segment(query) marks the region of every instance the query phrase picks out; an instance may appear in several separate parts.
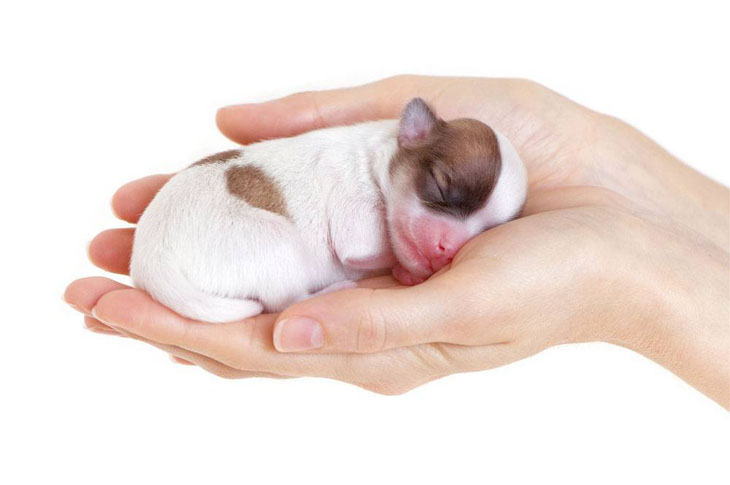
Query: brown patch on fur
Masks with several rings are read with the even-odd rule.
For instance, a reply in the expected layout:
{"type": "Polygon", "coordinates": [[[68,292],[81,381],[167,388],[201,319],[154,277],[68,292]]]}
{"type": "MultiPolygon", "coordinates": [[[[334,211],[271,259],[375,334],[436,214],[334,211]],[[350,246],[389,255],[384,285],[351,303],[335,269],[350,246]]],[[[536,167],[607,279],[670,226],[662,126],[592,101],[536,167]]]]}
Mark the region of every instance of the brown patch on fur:
{"type": "Polygon", "coordinates": [[[483,207],[497,182],[501,169],[501,156],[497,139],[492,129],[482,122],[472,119],[458,119],[448,122],[438,121],[433,131],[421,146],[413,148],[405,148],[401,146],[391,161],[390,168],[391,175],[400,170],[405,169],[409,171],[415,182],[415,190],[425,205],[437,211],[461,217],[465,217],[483,207]]]}
{"type": "Polygon", "coordinates": [[[226,171],[227,187],[229,192],[252,206],[290,218],[283,195],[282,195],[276,182],[269,177],[263,170],[258,167],[249,165],[229,167],[226,171]]]}
{"type": "Polygon", "coordinates": [[[242,152],[240,149],[233,149],[214,154],[200,160],[192,164],[188,168],[197,166],[221,163],[219,164],[225,163],[240,156],[242,152]]]}

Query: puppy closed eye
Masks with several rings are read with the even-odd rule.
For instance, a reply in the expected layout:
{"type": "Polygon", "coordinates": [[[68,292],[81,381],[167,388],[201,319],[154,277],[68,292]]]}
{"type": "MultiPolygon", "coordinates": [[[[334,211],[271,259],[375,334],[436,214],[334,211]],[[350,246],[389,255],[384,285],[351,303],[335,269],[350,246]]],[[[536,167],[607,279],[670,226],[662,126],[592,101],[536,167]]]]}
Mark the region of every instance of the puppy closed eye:
{"type": "Polygon", "coordinates": [[[438,202],[447,203],[448,199],[449,185],[449,180],[447,175],[440,170],[431,168],[429,172],[429,185],[431,185],[431,192],[438,198],[438,202]]]}

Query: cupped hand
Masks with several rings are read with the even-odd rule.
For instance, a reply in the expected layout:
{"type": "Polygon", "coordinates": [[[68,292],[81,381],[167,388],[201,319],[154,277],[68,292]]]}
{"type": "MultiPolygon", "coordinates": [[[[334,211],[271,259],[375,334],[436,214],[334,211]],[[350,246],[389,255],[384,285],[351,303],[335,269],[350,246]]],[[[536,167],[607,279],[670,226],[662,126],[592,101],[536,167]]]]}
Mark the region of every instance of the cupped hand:
{"type": "MultiPolygon", "coordinates": [[[[388,277],[361,282],[359,288],[322,295],[290,307],[281,315],[261,315],[247,321],[218,325],[187,320],[153,301],[147,294],[104,278],[79,279],[68,287],[66,299],[84,313],[89,328],[138,338],[165,350],[182,362],[192,362],[216,374],[230,377],[265,376],[320,376],[342,380],[383,393],[398,393],[450,373],[491,368],[517,360],[555,344],[589,340],[606,340],[630,347],[664,364],[715,399],[727,405],[725,365],[719,345],[728,341],[720,326],[724,308],[716,303],[727,285],[722,274],[727,261],[727,231],[716,225],[728,208],[711,203],[726,196],[724,189],[688,169],[639,133],[620,122],[588,110],[538,85],[525,81],[400,76],[361,87],[332,91],[303,93],[266,103],[220,109],[217,122],[225,135],[240,143],[294,134],[314,128],[373,119],[396,117],[404,102],[415,95],[426,98],[446,118],[475,117],[491,125],[511,138],[528,167],[530,188],[524,217],[486,232],[463,247],[451,265],[420,285],[403,289],[388,277]],[[705,286],[707,333],[724,338],[703,356],[657,344],[662,339],[678,338],[677,327],[687,323],[682,313],[693,305],[678,288],[689,283],[705,286]],[[697,212],[698,203],[707,207],[703,213],[697,212]]],[[[98,234],[89,248],[93,263],[112,272],[127,273],[134,229],[115,229],[98,234]]],[[[134,223],[169,175],[144,178],[123,187],[114,195],[113,207],[121,219],[134,223]]]]}

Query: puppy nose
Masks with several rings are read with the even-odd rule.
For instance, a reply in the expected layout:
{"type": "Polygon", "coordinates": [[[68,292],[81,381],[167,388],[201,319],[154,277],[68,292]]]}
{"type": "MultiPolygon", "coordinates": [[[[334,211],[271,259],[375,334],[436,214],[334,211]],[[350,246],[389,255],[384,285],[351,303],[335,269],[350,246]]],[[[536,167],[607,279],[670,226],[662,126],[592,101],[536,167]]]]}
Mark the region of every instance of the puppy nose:
{"type": "Polygon", "coordinates": [[[443,241],[437,243],[432,254],[430,256],[429,261],[434,272],[438,271],[447,265],[451,263],[455,250],[447,243],[443,241]]]}
{"type": "Polygon", "coordinates": [[[444,241],[441,241],[437,243],[435,255],[441,258],[447,258],[451,259],[455,253],[454,246],[444,241]]]}

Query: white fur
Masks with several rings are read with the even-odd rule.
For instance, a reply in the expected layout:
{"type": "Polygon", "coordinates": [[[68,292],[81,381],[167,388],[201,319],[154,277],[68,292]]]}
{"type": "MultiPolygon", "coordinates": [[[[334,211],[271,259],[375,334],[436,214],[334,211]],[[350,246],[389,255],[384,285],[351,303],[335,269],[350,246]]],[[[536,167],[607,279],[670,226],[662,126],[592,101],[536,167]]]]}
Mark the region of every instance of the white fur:
{"type": "Polygon", "coordinates": [[[159,192],[144,213],[137,226],[130,272],[136,286],[145,290],[160,302],[187,317],[214,322],[238,320],[268,310],[281,310],[294,301],[337,282],[362,278],[378,272],[378,268],[359,269],[342,264],[390,252],[382,210],[383,190],[389,161],[397,147],[397,121],[381,121],[315,131],[296,137],[267,141],[244,147],[241,157],[224,164],[206,164],[192,167],[178,173],[159,192]],[[279,186],[291,219],[253,207],[228,192],[225,173],[230,166],[247,164],[258,166],[279,186]]]}
{"type": "MultiPolygon", "coordinates": [[[[394,262],[387,230],[384,204],[389,198],[389,163],[397,148],[398,123],[395,119],[313,131],[296,137],[267,141],[243,147],[241,157],[225,163],[202,164],[180,171],[159,192],[143,214],[136,231],[130,272],[135,284],[178,313],[193,319],[215,322],[240,320],[264,311],[278,311],[298,300],[337,283],[389,272],[394,262]],[[232,166],[249,164],[259,167],[277,184],[285,200],[290,219],[251,206],[228,192],[225,171],[232,166]]],[[[514,150],[500,138],[500,146],[503,150],[503,167],[492,197],[479,217],[491,223],[517,213],[524,197],[524,171],[514,150]],[[521,196],[516,204],[501,199],[513,199],[512,190],[521,196]]]]}
{"type": "Polygon", "coordinates": [[[508,139],[500,133],[494,130],[498,143],[502,162],[499,176],[496,184],[484,208],[469,217],[468,222],[473,229],[484,230],[507,222],[518,216],[524,204],[527,192],[527,175],[525,167],[516,150],[508,139]]]}

